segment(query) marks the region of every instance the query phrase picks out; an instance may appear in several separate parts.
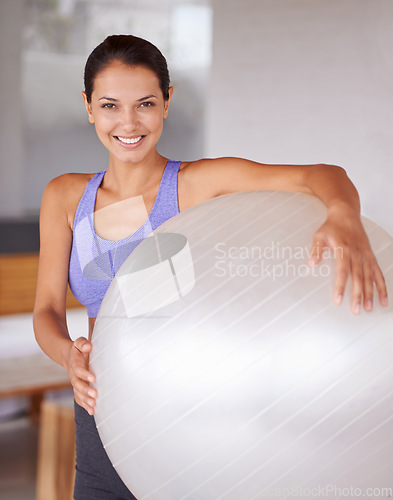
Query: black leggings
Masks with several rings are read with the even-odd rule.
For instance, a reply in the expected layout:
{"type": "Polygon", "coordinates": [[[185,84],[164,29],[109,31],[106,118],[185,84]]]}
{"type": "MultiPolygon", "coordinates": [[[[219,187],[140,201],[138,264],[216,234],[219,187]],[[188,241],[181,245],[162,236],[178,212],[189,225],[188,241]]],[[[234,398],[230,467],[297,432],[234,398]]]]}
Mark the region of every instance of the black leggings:
{"type": "Polygon", "coordinates": [[[90,416],[84,409],[75,402],[74,406],[75,410],[76,436],[76,475],[74,493],[74,500],[94,500],[98,499],[115,500],[137,500],[125,485],[113,467],[103,447],[95,424],[94,417],[90,416]]]}

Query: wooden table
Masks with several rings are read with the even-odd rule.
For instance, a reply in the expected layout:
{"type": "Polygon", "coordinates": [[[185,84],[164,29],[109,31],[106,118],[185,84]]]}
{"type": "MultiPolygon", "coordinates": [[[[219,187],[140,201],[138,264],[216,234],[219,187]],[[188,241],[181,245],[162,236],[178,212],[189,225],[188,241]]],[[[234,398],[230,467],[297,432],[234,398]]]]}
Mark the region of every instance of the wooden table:
{"type": "Polygon", "coordinates": [[[40,407],[45,393],[49,391],[60,391],[71,387],[67,372],[64,368],[58,365],[42,353],[15,358],[0,359],[0,398],[8,398],[22,396],[26,396],[30,398],[30,415],[33,421],[37,421],[39,416],[40,407]]]}
{"type": "Polygon", "coordinates": [[[36,494],[38,500],[72,500],[75,471],[75,430],[72,392],[69,397],[53,401],[43,400],[46,392],[63,390],[71,387],[67,372],[64,368],[58,365],[42,353],[14,358],[0,359],[0,398],[8,398],[20,396],[26,396],[30,398],[30,417],[34,423],[39,423],[39,433],[36,494]]]}

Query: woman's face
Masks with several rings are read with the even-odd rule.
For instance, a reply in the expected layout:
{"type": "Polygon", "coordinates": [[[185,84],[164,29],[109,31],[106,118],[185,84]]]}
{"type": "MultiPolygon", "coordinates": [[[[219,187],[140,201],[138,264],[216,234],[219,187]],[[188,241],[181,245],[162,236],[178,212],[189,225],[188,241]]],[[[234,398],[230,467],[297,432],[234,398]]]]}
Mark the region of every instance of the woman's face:
{"type": "Polygon", "coordinates": [[[91,103],[87,102],[85,92],[83,95],[90,122],[95,124],[97,135],[109,152],[111,160],[115,159],[123,163],[138,163],[147,159],[151,155],[156,153],[156,145],[162,133],[163,119],[167,117],[170,100],[173,88],[170,88],[170,98],[165,102],[158,78],[154,72],[142,66],[131,66],[115,61],[99,72],[94,81],[94,88],[91,98],[91,103]]]}

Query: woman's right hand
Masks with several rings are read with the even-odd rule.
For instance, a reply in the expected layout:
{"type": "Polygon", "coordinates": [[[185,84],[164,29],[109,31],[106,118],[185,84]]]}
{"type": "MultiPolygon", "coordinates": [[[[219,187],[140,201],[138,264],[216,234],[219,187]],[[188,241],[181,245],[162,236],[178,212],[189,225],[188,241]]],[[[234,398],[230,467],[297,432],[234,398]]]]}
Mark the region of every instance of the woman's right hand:
{"type": "Polygon", "coordinates": [[[69,377],[74,391],[74,395],[76,403],[83,407],[90,415],[94,415],[95,399],[97,396],[97,391],[89,385],[95,382],[95,376],[88,370],[89,356],[93,345],[84,337],[80,337],[71,344],[67,362],[69,377]]]}

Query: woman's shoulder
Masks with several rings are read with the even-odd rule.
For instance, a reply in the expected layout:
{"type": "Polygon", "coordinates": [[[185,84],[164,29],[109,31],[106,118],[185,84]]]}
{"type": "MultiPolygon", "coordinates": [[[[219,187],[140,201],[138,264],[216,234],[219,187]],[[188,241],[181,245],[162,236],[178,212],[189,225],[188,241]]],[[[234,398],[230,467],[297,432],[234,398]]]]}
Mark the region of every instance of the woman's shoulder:
{"type": "Polygon", "coordinates": [[[57,196],[61,194],[63,200],[71,200],[76,198],[80,199],[88,183],[96,174],[86,173],[66,173],[52,179],[47,185],[44,194],[48,195],[57,196]]]}
{"type": "Polygon", "coordinates": [[[246,159],[234,157],[220,157],[218,158],[204,158],[196,161],[186,162],[180,172],[179,179],[179,202],[183,210],[184,209],[220,195],[241,191],[260,189],[256,184],[256,179],[259,178],[259,185],[262,184],[261,178],[266,184],[266,178],[272,175],[272,170],[261,169],[262,164],[259,164],[246,159]],[[258,167],[259,176],[256,176],[256,167],[258,167]]]}
{"type": "Polygon", "coordinates": [[[182,162],[180,169],[180,171],[184,173],[184,175],[196,177],[202,174],[207,174],[214,175],[218,173],[222,173],[223,169],[227,170],[240,164],[246,160],[234,157],[219,157],[217,158],[202,158],[194,161],[182,162]]]}
{"type": "Polygon", "coordinates": [[[185,171],[189,172],[204,168],[210,167],[216,164],[222,160],[224,159],[222,158],[203,158],[199,159],[190,161],[183,161],[180,166],[180,171],[185,171]]]}
{"type": "Polygon", "coordinates": [[[61,212],[66,214],[71,228],[73,224],[73,219],[78,205],[88,183],[96,174],[88,173],[66,173],[52,179],[47,185],[44,191],[42,203],[42,207],[47,206],[52,207],[57,213],[61,212]]]}
{"type": "Polygon", "coordinates": [[[74,189],[82,186],[86,187],[87,183],[97,174],[91,173],[66,173],[52,179],[46,187],[52,190],[74,190],[74,189]]]}
{"type": "Polygon", "coordinates": [[[178,192],[180,211],[185,209],[214,197],[218,194],[219,179],[221,168],[224,159],[221,158],[217,159],[204,158],[195,161],[183,162],[180,167],[179,176],[178,192]]]}
{"type": "Polygon", "coordinates": [[[196,182],[201,182],[205,183],[208,179],[212,181],[221,179],[223,174],[234,173],[234,171],[238,170],[246,160],[234,157],[220,157],[218,158],[204,158],[193,161],[186,162],[182,162],[180,169],[180,174],[184,179],[193,183],[196,182]]]}

